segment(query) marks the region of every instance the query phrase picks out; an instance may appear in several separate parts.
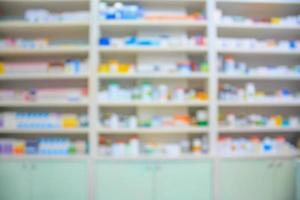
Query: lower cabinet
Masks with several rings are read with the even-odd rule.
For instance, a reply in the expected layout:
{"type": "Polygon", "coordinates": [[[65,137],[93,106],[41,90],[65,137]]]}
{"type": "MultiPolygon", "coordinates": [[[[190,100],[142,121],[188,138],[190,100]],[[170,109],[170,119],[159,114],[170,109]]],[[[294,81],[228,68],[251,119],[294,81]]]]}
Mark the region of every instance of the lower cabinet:
{"type": "Polygon", "coordinates": [[[85,162],[77,161],[6,161],[4,162],[0,162],[0,199],[3,200],[77,200],[87,200],[87,166],[85,162]]]}
{"type": "Polygon", "coordinates": [[[153,173],[151,164],[140,162],[102,162],[97,164],[96,173],[96,189],[95,187],[96,195],[96,199],[107,200],[152,200],[152,195],[153,173]]]}
{"type": "Polygon", "coordinates": [[[61,161],[57,162],[49,161],[41,161],[39,162],[33,162],[32,185],[32,199],[35,200],[86,200],[88,196],[87,193],[87,173],[88,171],[86,163],[74,161],[61,161]]]}
{"type": "Polygon", "coordinates": [[[212,167],[210,161],[182,161],[144,162],[129,161],[125,162],[107,161],[97,163],[96,176],[96,200],[120,200],[118,199],[127,200],[180,200],[184,199],[195,200],[211,200],[212,194],[212,167]]]}
{"type": "Polygon", "coordinates": [[[220,189],[219,200],[239,200],[241,199],[246,200],[291,200],[295,199],[295,166],[294,161],[290,160],[225,160],[220,163],[220,174],[219,172],[220,189]]]}
{"type": "Polygon", "coordinates": [[[297,194],[297,198],[295,199],[300,200],[300,161],[298,161],[297,164],[297,174],[296,178],[297,176],[296,181],[297,194]]]}
{"type": "Polygon", "coordinates": [[[212,184],[212,167],[210,162],[191,162],[187,163],[184,161],[173,161],[171,162],[165,162],[158,164],[157,168],[155,189],[156,193],[156,200],[181,200],[185,199],[192,200],[212,200],[212,190],[211,192],[212,184]]]}
{"type": "Polygon", "coordinates": [[[16,161],[0,161],[0,199],[3,200],[31,200],[31,192],[30,194],[31,188],[30,181],[31,177],[30,176],[30,171],[28,168],[28,164],[24,162],[16,161]]]}
{"type": "Polygon", "coordinates": [[[275,162],[274,167],[274,184],[273,182],[274,188],[274,200],[291,200],[296,199],[296,187],[295,183],[296,179],[296,168],[295,161],[290,160],[287,160],[283,161],[279,161],[275,162]]]}

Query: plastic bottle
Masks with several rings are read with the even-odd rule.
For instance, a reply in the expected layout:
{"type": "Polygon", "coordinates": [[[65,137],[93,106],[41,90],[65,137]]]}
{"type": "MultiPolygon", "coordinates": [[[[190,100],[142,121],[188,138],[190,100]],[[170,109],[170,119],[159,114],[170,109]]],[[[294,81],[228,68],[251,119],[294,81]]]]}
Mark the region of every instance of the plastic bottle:
{"type": "Polygon", "coordinates": [[[204,110],[197,110],[196,114],[196,118],[198,126],[203,127],[208,126],[208,119],[207,112],[204,110]]]}
{"type": "Polygon", "coordinates": [[[267,137],[263,139],[262,143],[263,153],[273,153],[274,151],[274,145],[272,139],[268,137],[267,137]]]}
{"type": "Polygon", "coordinates": [[[276,137],[275,140],[274,151],[276,151],[278,153],[283,153],[285,148],[284,149],[286,141],[284,137],[280,135],[276,137]]]}
{"type": "Polygon", "coordinates": [[[134,135],[134,136],[130,138],[129,143],[129,150],[130,148],[129,155],[132,156],[138,156],[140,152],[140,143],[139,139],[137,135],[134,135]]]}
{"type": "Polygon", "coordinates": [[[202,149],[202,144],[201,139],[197,138],[194,138],[192,144],[193,142],[192,147],[192,152],[197,154],[200,153],[201,153],[202,149]]]}
{"type": "Polygon", "coordinates": [[[250,82],[251,83],[247,83],[246,86],[246,97],[247,99],[251,99],[255,98],[256,94],[256,89],[255,84],[250,82]]]}

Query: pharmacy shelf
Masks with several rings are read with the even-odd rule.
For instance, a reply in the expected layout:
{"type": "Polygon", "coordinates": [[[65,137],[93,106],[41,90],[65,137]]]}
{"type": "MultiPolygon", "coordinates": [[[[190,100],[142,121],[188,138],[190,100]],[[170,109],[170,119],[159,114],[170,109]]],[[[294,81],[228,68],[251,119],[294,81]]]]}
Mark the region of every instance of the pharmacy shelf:
{"type": "Polygon", "coordinates": [[[252,159],[272,159],[287,158],[287,159],[291,158],[295,158],[299,156],[300,156],[300,153],[298,152],[293,152],[289,153],[272,153],[254,154],[245,154],[227,155],[219,155],[218,157],[221,159],[247,159],[245,160],[252,159]]]}
{"type": "Polygon", "coordinates": [[[38,22],[32,23],[34,22],[20,21],[1,21],[0,24],[0,31],[3,30],[7,31],[8,30],[15,30],[15,31],[19,29],[40,29],[47,30],[59,28],[60,30],[63,29],[79,29],[77,28],[88,29],[89,27],[89,22],[83,22],[77,21],[71,22],[73,21],[63,22],[38,22]]]}
{"type": "Polygon", "coordinates": [[[127,157],[121,157],[103,156],[99,156],[98,155],[97,160],[103,161],[101,160],[114,161],[125,161],[152,160],[208,160],[213,158],[211,155],[207,154],[186,154],[184,155],[173,156],[163,155],[143,155],[127,157]]]}
{"type": "Polygon", "coordinates": [[[186,46],[180,47],[155,47],[151,46],[147,47],[133,46],[111,47],[105,46],[100,46],[99,49],[99,53],[114,53],[112,54],[119,53],[177,53],[175,52],[184,53],[196,53],[194,54],[203,53],[207,53],[207,48],[205,47],[190,47],[186,46]]]}
{"type": "Polygon", "coordinates": [[[278,100],[278,101],[273,100],[257,101],[237,101],[234,100],[230,101],[220,101],[218,102],[219,106],[226,107],[274,107],[278,106],[283,107],[299,107],[300,105],[300,100],[296,101],[291,100],[289,101],[282,101],[278,100]]]}
{"type": "Polygon", "coordinates": [[[243,3],[248,4],[300,4],[299,0],[216,0],[217,3],[234,3],[245,4],[243,3]]]}
{"type": "Polygon", "coordinates": [[[223,126],[219,127],[218,132],[222,134],[233,134],[237,133],[239,134],[250,133],[248,134],[255,133],[285,133],[290,132],[288,133],[300,132],[300,126],[298,127],[256,127],[252,126],[238,127],[228,127],[223,126]]]}
{"type": "Polygon", "coordinates": [[[124,28],[143,27],[149,27],[153,28],[158,27],[169,27],[188,28],[204,28],[207,26],[207,22],[203,21],[191,20],[101,20],[99,24],[100,27],[104,27],[111,28],[115,27],[124,28]]]}
{"type": "Polygon", "coordinates": [[[182,127],[164,128],[165,127],[159,128],[137,128],[133,129],[127,128],[106,128],[101,127],[97,129],[99,130],[98,131],[101,135],[120,134],[184,134],[188,133],[193,134],[207,134],[209,130],[209,128],[207,127],[182,127]]]}
{"type": "Polygon", "coordinates": [[[61,101],[35,101],[31,102],[5,101],[0,101],[0,107],[72,107],[86,107],[88,106],[88,102],[86,101],[75,102],[61,101]]]}
{"type": "Polygon", "coordinates": [[[69,128],[45,129],[28,129],[30,128],[22,129],[12,129],[0,128],[0,134],[36,134],[40,136],[44,135],[45,134],[65,135],[71,134],[73,135],[75,134],[84,135],[82,134],[87,135],[89,131],[89,129],[87,128],[69,128]]]}
{"type": "Polygon", "coordinates": [[[69,46],[65,45],[67,46],[55,47],[51,47],[35,49],[15,48],[0,49],[0,56],[10,56],[15,57],[13,56],[40,55],[38,56],[47,55],[87,55],[89,50],[88,46],[69,46]]]}
{"type": "Polygon", "coordinates": [[[222,29],[233,29],[240,30],[238,29],[251,30],[265,30],[269,31],[274,30],[281,30],[285,31],[288,30],[292,30],[299,31],[300,29],[300,25],[278,25],[268,24],[258,23],[254,24],[236,23],[218,23],[217,26],[217,28],[222,29]]]}
{"type": "Polygon", "coordinates": [[[209,77],[208,73],[201,73],[197,72],[185,73],[179,74],[181,73],[166,73],[162,72],[162,73],[146,73],[118,74],[100,74],[99,73],[98,78],[103,79],[208,79],[209,77]]]}
{"type": "Polygon", "coordinates": [[[104,101],[99,101],[98,105],[102,107],[199,107],[208,106],[208,101],[185,101],[181,102],[171,101],[161,101],[155,102],[137,101],[126,101],[122,102],[104,101]]]}
{"type": "Polygon", "coordinates": [[[233,49],[224,49],[220,48],[217,50],[219,53],[228,54],[249,54],[258,55],[262,54],[271,55],[294,55],[299,56],[300,54],[300,50],[290,50],[272,49],[237,49],[239,48],[233,49]]]}
{"type": "Polygon", "coordinates": [[[279,75],[266,74],[262,75],[258,74],[245,75],[239,74],[241,75],[235,74],[225,74],[219,73],[218,78],[221,80],[257,80],[274,81],[280,80],[289,81],[300,81],[300,74],[291,75],[287,74],[283,76],[284,75],[277,74],[279,75]]]}
{"type": "Polygon", "coordinates": [[[0,81],[4,81],[9,80],[16,81],[21,80],[19,81],[28,80],[56,80],[60,79],[67,80],[73,80],[80,79],[78,80],[84,79],[88,79],[87,74],[80,74],[76,75],[68,74],[29,74],[31,75],[24,74],[20,74],[16,75],[14,74],[10,75],[6,74],[8,75],[0,75],[0,81]]]}
{"type": "Polygon", "coordinates": [[[36,160],[68,160],[70,161],[75,160],[73,161],[80,160],[87,160],[89,156],[85,155],[49,155],[1,155],[0,158],[0,160],[36,160]]]}

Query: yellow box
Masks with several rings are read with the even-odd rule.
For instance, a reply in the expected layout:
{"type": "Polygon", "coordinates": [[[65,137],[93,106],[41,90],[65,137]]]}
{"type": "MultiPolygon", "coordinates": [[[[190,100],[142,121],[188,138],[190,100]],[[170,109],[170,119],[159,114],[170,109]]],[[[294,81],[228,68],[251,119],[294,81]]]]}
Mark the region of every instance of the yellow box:
{"type": "Polygon", "coordinates": [[[63,123],[62,121],[63,128],[75,128],[79,126],[79,122],[77,118],[73,117],[67,117],[63,118],[63,123]]]}
{"type": "Polygon", "coordinates": [[[130,65],[126,64],[120,64],[118,70],[119,73],[128,73],[130,68],[130,65]]]}
{"type": "Polygon", "coordinates": [[[100,66],[99,64],[98,71],[100,73],[109,73],[110,69],[110,68],[108,64],[101,64],[100,66]]]}
{"type": "Polygon", "coordinates": [[[0,74],[5,74],[5,67],[4,63],[0,63],[0,74]]]}
{"type": "Polygon", "coordinates": [[[280,24],[281,20],[280,18],[274,17],[275,18],[271,18],[271,24],[277,24],[275,25],[280,24]]]}
{"type": "Polygon", "coordinates": [[[281,127],[283,122],[283,119],[281,115],[277,115],[276,117],[275,115],[275,125],[279,127],[281,127]]]}

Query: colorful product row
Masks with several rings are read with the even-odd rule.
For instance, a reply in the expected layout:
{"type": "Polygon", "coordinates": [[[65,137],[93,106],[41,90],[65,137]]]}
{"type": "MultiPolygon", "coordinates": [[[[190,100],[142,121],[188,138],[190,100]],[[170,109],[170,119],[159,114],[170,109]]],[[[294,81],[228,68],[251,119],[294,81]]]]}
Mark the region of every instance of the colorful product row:
{"type": "Polygon", "coordinates": [[[240,61],[235,60],[234,57],[230,56],[219,57],[220,72],[227,74],[231,74],[252,75],[274,75],[291,74],[295,74],[300,75],[300,64],[294,65],[296,66],[279,65],[253,66],[248,66],[246,62],[240,61]]]}
{"type": "Polygon", "coordinates": [[[99,139],[99,153],[101,156],[126,157],[132,157],[141,155],[156,156],[164,155],[169,156],[178,156],[192,153],[195,154],[204,154],[208,153],[208,137],[204,136],[200,138],[194,138],[191,140],[185,139],[177,142],[167,143],[161,143],[155,142],[149,143],[145,142],[141,142],[138,136],[134,136],[130,137],[127,141],[125,140],[120,140],[114,141],[107,137],[101,136],[99,139]]]}
{"type": "Polygon", "coordinates": [[[67,113],[63,114],[59,113],[48,113],[35,112],[37,113],[31,112],[4,112],[0,114],[0,128],[9,129],[48,129],[71,128],[77,128],[81,127],[84,128],[88,127],[88,120],[87,115],[81,114],[77,114],[67,113]]]}
{"type": "Polygon", "coordinates": [[[259,114],[240,115],[232,114],[227,114],[222,120],[221,118],[221,123],[223,126],[230,127],[250,127],[248,126],[255,127],[279,127],[277,128],[284,127],[300,127],[300,117],[298,116],[288,116],[286,117],[279,114],[277,115],[273,115],[267,116],[259,114]]]}
{"type": "Polygon", "coordinates": [[[12,75],[27,74],[25,75],[40,74],[83,74],[87,72],[87,61],[85,61],[77,59],[70,59],[65,61],[39,62],[32,61],[30,62],[0,62],[0,75],[7,74],[12,75]]]}
{"type": "Polygon", "coordinates": [[[117,38],[105,37],[101,37],[99,40],[99,45],[102,46],[111,46],[115,47],[130,46],[145,46],[164,47],[168,47],[189,46],[202,46],[202,47],[206,46],[207,42],[206,38],[200,34],[197,34],[191,37],[171,37],[171,36],[167,34],[163,34],[156,37],[141,37],[133,36],[117,38]]]}
{"type": "Polygon", "coordinates": [[[155,86],[151,83],[145,82],[138,86],[130,89],[125,88],[121,88],[120,84],[116,82],[112,82],[108,85],[106,90],[101,91],[98,97],[100,101],[129,101],[133,100],[150,101],[169,101],[167,100],[176,101],[196,100],[199,101],[208,101],[208,94],[204,90],[200,89],[189,89],[189,90],[182,88],[177,88],[171,91],[168,85],[162,84],[155,86]]]}
{"type": "Polygon", "coordinates": [[[177,114],[173,116],[165,116],[157,115],[150,117],[152,118],[140,119],[134,115],[121,115],[114,113],[108,115],[104,115],[101,120],[100,124],[104,127],[113,128],[111,129],[118,128],[127,128],[131,129],[140,128],[159,128],[182,127],[187,127],[191,126],[200,127],[208,127],[208,114],[206,110],[197,110],[194,117],[186,114],[177,114]]]}
{"type": "Polygon", "coordinates": [[[15,48],[34,49],[40,49],[52,47],[70,47],[86,45],[87,43],[83,41],[77,40],[51,40],[50,42],[48,38],[24,39],[22,38],[3,38],[5,39],[0,39],[0,49],[15,48]]]}
{"type": "Polygon", "coordinates": [[[281,25],[300,25],[300,15],[292,15],[280,17],[257,17],[251,18],[243,16],[230,16],[224,15],[222,11],[221,10],[217,10],[215,14],[215,19],[220,22],[225,23],[231,23],[236,24],[234,23],[243,24],[262,24],[281,25]]]}
{"type": "Polygon", "coordinates": [[[87,153],[87,146],[85,141],[83,140],[72,141],[67,138],[42,138],[38,139],[0,139],[0,155],[25,155],[23,154],[32,155],[58,155],[62,156],[79,154],[81,155],[87,153]]]}
{"type": "Polygon", "coordinates": [[[300,92],[293,92],[286,88],[277,90],[272,93],[267,94],[266,92],[257,90],[255,84],[250,82],[246,84],[244,88],[240,88],[231,84],[226,83],[226,84],[221,85],[219,92],[219,99],[222,100],[229,100],[227,101],[234,100],[266,100],[270,101],[279,100],[299,100],[300,98],[300,92]]]}
{"type": "Polygon", "coordinates": [[[266,137],[262,139],[256,136],[254,136],[249,139],[247,138],[238,138],[224,137],[220,137],[218,142],[219,144],[219,153],[223,154],[224,155],[234,155],[238,154],[245,155],[249,155],[270,154],[274,153],[279,154],[285,154],[292,153],[296,152],[296,147],[295,147],[287,141],[286,141],[285,137],[281,136],[278,136],[275,138],[266,137]]]}
{"type": "Polygon", "coordinates": [[[264,49],[288,50],[299,50],[300,48],[300,40],[277,40],[271,39],[263,40],[259,40],[255,38],[220,38],[218,41],[218,47],[222,49],[243,49],[247,50],[264,49]]]}
{"type": "Polygon", "coordinates": [[[50,11],[43,9],[29,9],[31,10],[26,10],[24,14],[24,20],[31,22],[53,22],[64,21],[62,22],[69,21],[88,21],[90,13],[87,11],[79,10],[81,11],[67,11],[59,13],[51,13],[50,11]]]}
{"type": "Polygon", "coordinates": [[[176,66],[160,66],[155,64],[151,66],[146,66],[140,65],[142,66],[137,66],[134,64],[122,63],[116,60],[111,60],[106,63],[103,63],[99,65],[98,70],[99,73],[104,74],[114,73],[121,74],[145,73],[158,73],[162,72],[167,73],[177,73],[181,74],[181,73],[185,74],[187,73],[198,72],[207,73],[209,69],[208,68],[208,63],[205,61],[201,62],[189,61],[182,61],[177,63],[176,66]]]}
{"type": "Polygon", "coordinates": [[[104,2],[99,3],[99,8],[100,18],[106,20],[136,20],[140,19],[153,20],[205,20],[205,16],[200,12],[194,12],[190,14],[174,13],[168,14],[168,12],[158,13],[152,13],[143,7],[139,5],[133,4],[124,5],[122,2],[117,2],[112,5],[111,6],[104,2]]]}
{"type": "Polygon", "coordinates": [[[59,101],[75,102],[87,100],[88,93],[87,88],[31,88],[33,89],[26,90],[0,89],[0,102],[3,101],[16,101],[23,102],[54,101],[52,102],[59,101]]]}

